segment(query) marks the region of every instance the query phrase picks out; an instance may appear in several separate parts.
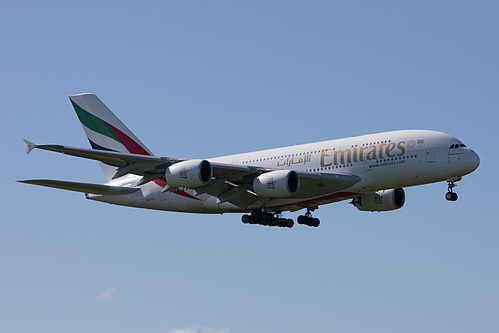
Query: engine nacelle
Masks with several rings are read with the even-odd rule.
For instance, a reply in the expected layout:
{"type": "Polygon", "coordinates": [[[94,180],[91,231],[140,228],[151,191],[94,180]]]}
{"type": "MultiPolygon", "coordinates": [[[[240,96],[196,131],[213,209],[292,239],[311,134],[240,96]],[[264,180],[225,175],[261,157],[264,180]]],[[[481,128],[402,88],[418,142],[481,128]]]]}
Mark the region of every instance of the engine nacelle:
{"type": "Polygon", "coordinates": [[[361,196],[353,199],[351,203],[361,211],[388,211],[398,209],[404,206],[405,200],[405,191],[401,188],[395,188],[397,189],[384,190],[361,196]]]}
{"type": "Polygon", "coordinates": [[[210,163],[206,160],[189,160],[174,164],[166,169],[165,176],[166,181],[170,187],[178,187],[195,188],[209,183],[212,178],[212,168],[210,163]]]}
{"type": "Polygon", "coordinates": [[[300,185],[299,177],[295,171],[289,170],[278,170],[265,173],[255,178],[253,182],[253,190],[258,196],[265,197],[286,197],[294,194],[298,192],[300,185]]]}

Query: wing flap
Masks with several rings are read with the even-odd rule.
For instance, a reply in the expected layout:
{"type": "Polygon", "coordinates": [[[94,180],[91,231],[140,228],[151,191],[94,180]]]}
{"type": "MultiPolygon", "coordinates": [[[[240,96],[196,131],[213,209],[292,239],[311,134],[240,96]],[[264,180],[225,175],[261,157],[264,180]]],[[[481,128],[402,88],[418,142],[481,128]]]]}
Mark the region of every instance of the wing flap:
{"type": "Polygon", "coordinates": [[[133,193],[139,190],[139,188],[120,187],[114,186],[95,184],[65,181],[53,180],[40,179],[38,180],[28,180],[18,181],[18,182],[35,185],[49,187],[78,192],[95,194],[108,195],[124,195],[133,193]]]}

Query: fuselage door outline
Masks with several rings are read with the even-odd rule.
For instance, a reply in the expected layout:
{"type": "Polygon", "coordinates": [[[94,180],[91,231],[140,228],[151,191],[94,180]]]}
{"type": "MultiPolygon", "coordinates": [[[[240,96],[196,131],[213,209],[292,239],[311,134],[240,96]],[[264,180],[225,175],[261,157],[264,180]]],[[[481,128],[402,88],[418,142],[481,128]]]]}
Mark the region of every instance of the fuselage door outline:
{"type": "Polygon", "coordinates": [[[431,163],[435,162],[435,147],[430,147],[432,148],[427,148],[426,153],[426,159],[427,163],[431,163]]]}

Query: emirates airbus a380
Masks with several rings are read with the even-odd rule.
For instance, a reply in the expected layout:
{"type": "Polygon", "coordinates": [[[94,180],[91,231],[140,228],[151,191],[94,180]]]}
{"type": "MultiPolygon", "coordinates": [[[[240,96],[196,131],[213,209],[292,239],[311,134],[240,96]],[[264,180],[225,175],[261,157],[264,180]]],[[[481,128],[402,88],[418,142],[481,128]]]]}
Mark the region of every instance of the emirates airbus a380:
{"type": "Polygon", "coordinates": [[[108,181],[105,185],[53,180],[25,180],[20,182],[86,193],[88,199],[119,205],[159,210],[195,213],[242,213],[242,223],[292,228],[295,221],[281,217],[282,212],[305,210],[297,219],[297,223],[315,227],[319,225],[319,220],[310,214],[321,205],[348,200],[360,211],[387,211],[401,208],[405,201],[404,187],[444,181],[448,182],[447,201],[457,201],[457,195],[453,190],[456,181],[478,168],[480,161],[478,155],[455,137],[441,132],[425,130],[402,130],[299,145],[206,159],[189,159],[155,156],[94,94],[82,94],[69,97],[91,145],[92,149],[70,147],[61,145],[37,145],[26,140],[28,153],[37,148],[99,161],[108,181]]]}

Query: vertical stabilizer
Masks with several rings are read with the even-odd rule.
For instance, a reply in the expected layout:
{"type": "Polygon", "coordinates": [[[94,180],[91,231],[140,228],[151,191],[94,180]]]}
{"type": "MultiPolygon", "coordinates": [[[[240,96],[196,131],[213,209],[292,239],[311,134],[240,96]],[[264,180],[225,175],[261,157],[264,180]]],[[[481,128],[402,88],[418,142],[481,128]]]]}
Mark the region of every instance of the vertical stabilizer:
{"type": "MultiPolygon", "coordinates": [[[[80,94],[69,97],[90,143],[93,149],[105,150],[126,153],[145,155],[154,155],[147,148],[106,106],[95,94],[80,94]]],[[[100,162],[108,182],[115,173],[118,166],[110,164],[105,164],[100,162]]]]}

